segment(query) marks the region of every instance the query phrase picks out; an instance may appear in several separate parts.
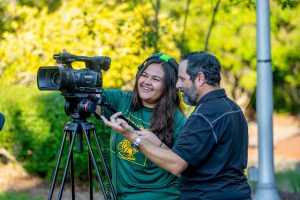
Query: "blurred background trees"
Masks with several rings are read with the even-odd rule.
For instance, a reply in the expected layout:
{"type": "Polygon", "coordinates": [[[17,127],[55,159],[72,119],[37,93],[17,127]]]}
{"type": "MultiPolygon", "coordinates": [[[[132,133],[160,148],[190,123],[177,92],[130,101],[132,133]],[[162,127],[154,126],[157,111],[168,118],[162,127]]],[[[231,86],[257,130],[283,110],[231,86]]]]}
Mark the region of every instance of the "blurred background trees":
{"type": "MultiPolygon", "coordinates": [[[[206,50],[214,54],[220,59],[223,69],[222,86],[226,88],[229,95],[237,101],[243,108],[255,111],[256,69],[256,34],[255,1],[251,0],[213,0],[209,1],[201,0],[174,0],[170,1],[152,0],[75,0],[61,1],[57,0],[1,0],[0,6],[0,111],[4,113],[7,119],[4,130],[0,133],[0,146],[8,149],[16,155],[19,160],[24,161],[28,170],[43,176],[51,176],[54,166],[62,135],[64,123],[69,120],[63,111],[64,99],[58,92],[39,92],[36,85],[36,73],[40,66],[54,66],[53,54],[61,52],[64,48],[69,52],[76,55],[92,56],[101,55],[111,57],[112,62],[111,67],[108,71],[103,73],[104,87],[128,89],[132,87],[137,67],[147,57],[156,52],[166,53],[179,60],[181,53],[199,50],[206,50]]],[[[300,52],[300,22],[299,1],[287,0],[270,0],[271,10],[272,64],[273,70],[274,92],[274,111],[282,113],[299,114],[300,104],[300,52]]],[[[82,68],[84,63],[73,63],[74,68],[82,68]]],[[[106,129],[99,122],[95,122],[101,131],[106,129]]]]}

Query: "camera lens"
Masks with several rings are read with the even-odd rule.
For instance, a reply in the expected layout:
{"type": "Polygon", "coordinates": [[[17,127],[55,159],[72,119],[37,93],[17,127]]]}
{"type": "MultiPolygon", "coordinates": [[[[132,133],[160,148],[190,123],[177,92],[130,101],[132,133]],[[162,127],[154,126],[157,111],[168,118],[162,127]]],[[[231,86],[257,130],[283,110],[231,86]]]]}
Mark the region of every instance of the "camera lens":
{"type": "Polygon", "coordinates": [[[64,73],[64,69],[63,67],[55,66],[47,66],[45,67],[40,67],[38,71],[37,77],[37,81],[38,87],[40,90],[58,90],[61,88],[61,84],[63,84],[64,73]]]}
{"type": "Polygon", "coordinates": [[[60,85],[61,83],[61,81],[60,72],[58,71],[54,73],[51,79],[53,85],[60,85]]]}

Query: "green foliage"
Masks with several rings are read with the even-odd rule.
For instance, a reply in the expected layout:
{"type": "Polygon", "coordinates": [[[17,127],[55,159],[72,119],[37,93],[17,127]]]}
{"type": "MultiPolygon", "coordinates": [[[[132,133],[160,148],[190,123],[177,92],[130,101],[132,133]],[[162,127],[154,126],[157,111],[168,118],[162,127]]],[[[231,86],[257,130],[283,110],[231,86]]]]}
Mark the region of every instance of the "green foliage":
{"type": "MultiPolygon", "coordinates": [[[[1,146],[10,149],[20,160],[24,161],[29,171],[49,177],[49,170],[54,169],[57,154],[60,144],[64,123],[69,120],[63,112],[63,97],[57,93],[43,92],[38,92],[36,88],[36,73],[40,66],[54,66],[53,54],[61,52],[64,48],[71,54],[89,56],[102,55],[111,57],[112,61],[111,67],[108,71],[103,73],[103,86],[113,88],[132,89],[138,65],[158,48],[159,52],[166,53],[179,60],[179,53],[204,49],[212,18],[212,14],[217,1],[190,1],[186,30],[183,29],[184,14],[183,10],[186,6],[186,1],[177,0],[171,1],[160,1],[160,6],[157,23],[155,19],[155,1],[104,0],[92,1],[73,0],[65,1],[43,0],[39,1],[27,0],[12,2],[8,0],[0,1],[0,78],[1,86],[0,111],[6,115],[7,121],[4,131],[0,135],[1,146]],[[181,44],[182,38],[184,42],[181,50],[181,44]]],[[[217,11],[208,43],[209,51],[217,55],[222,63],[222,85],[228,92],[242,107],[255,108],[256,74],[256,24],[255,5],[253,0],[223,0],[217,11]]],[[[286,112],[299,113],[300,105],[299,91],[300,85],[300,51],[300,20],[299,3],[291,0],[275,0],[270,2],[271,20],[272,59],[274,85],[274,108],[276,112],[286,112]]],[[[82,155],[74,154],[76,162],[82,163],[77,171],[82,174],[87,161],[81,159],[82,155]]],[[[82,63],[73,63],[75,69],[84,67],[82,63]]],[[[97,126],[102,127],[99,121],[97,126]]]]}
{"type": "MultiPolygon", "coordinates": [[[[110,87],[118,87],[132,85],[132,79],[136,72],[136,67],[147,57],[153,53],[153,47],[152,34],[154,29],[153,24],[154,20],[153,11],[150,4],[142,5],[137,5],[132,8],[128,4],[114,1],[104,2],[101,4],[93,1],[89,1],[83,4],[81,0],[74,0],[72,1],[64,1],[60,7],[54,12],[49,14],[45,6],[38,12],[36,8],[27,6],[13,8],[16,16],[21,16],[24,21],[19,27],[18,34],[6,32],[3,35],[4,40],[0,43],[0,53],[2,69],[0,76],[0,80],[11,83],[24,83],[28,84],[35,82],[35,75],[39,66],[44,65],[53,65],[54,61],[52,55],[61,51],[65,48],[70,52],[77,55],[105,55],[112,58],[111,70],[104,74],[105,86],[110,87]],[[7,50],[7,46],[12,47],[7,50]]],[[[159,46],[160,50],[173,56],[178,57],[178,53],[172,40],[173,25],[166,15],[163,15],[160,26],[162,30],[159,46]]]]}
{"type": "MultiPolygon", "coordinates": [[[[64,98],[57,92],[42,92],[38,91],[36,86],[6,86],[0,86],[1,93],[0,106],[1,113],[2,111],[6,118],[4,129],[1,131],[0,138],[1,147],[6,148],[12,152],[18,160],[23,162],[27,171],[39,175],[43,177],[52,178],[56,163],[57,158],[64,132],[64,126],[66,122],[71,120],[64,112],[64,98]]],[[[74,154],[75,176],[86,176],[88,158],[86,140],[83,139],[84,154],[77,153],[77,139],[74,146],[74,154]]],[[[97,134],[101,143],[108,143],[109,139],[109,130],[96,120],[94,123],[99,134],[97,134]],[[106,137],[104,142],[102,137],[106,137]]],[[[62,174],[66,161],[69,143],[67,139],[61,164],[60,163],[60,171],[62,174]]],[[[96,147],[93,142],[94,152],[99,161],[100,156],[96,152],[96,147]]]]}
{"type": "MultiPolygon", "coordinates": [[[[38,1],[24,0],[14,4],[9,4],[6,0],[1,5],[0,13],[4,15],[0,24],[4,25],[0,32],[3,39],[0,44],[0,55],[1,59],[0,80],[7,83],[28,84],[35,83],[35,77],[38,67],[42,65],[54,65],[53,54],[61,52],[65,48],[70,52],[77,55],[104,55],[112,58],[111,70],[104,73],[104,87],[110,87],[128,89],[132,88],[137,66],[154,51],[156,44],[161,52],[167,53],[174,57],[179,58],[179,49],[182,37],[184,13],[181,9],[186,7],[186,2],[177,0],[170,2],[160,1],[160,9],[158,15],[158,25],[155,20],[155,3],[147,1],[88,1],[83,4],[80,0],[64,1],[38,1]],[[159,28],[156,34],[156,24],[159,28]],[[160,36],[157,42],[156,35],[160,36]]],[[[256,87],[256,20],[254,1],[245,1],[227,0],[221,2],[217,11],[209,42],[209,50],[220,58],[223,68],[223,74],[222,85],[227,89],[229,94],[244,108],[248,105],[256,87]]],[[[293,75],[299,73],[299,24],[300,15],[298,11],[299,3],[289,0],[278,0],[270,2],[272,39],[272,55],[274,75],[274,92],[275,112],[299,112],[299,86],[300,82],[299,77],[293,75]],[[279,92],[285,90],[287,94],[279,92]]],[[[183,52],[199,50],[204,49],[216,1],[208,1],[191,1],[184,36],[183,52]]],[[[75,63],[76,67],[81,68],[80,64],[75,63]]]]}
{"type": "Polygon", "coordinates": [[[282,9],[291,8],[295,8],[299,5],[299,1],[297,0],[277,0],[278,4],[280,5],[282,9]]]}
{"type": "Polygon", "coordinates": [[[299,13],[297,9],[292,10],[286,8],[284,12],[279,8],[275,7],[272,11],[273,22],[271,28],[274,34],[272,38],[273,43],[272,54],[273,64],[274,96],[274,109],[278,112],[285,112],[289,111],[294,114],[299,113],[300,109],[300,97],[299,99],[300,78],[298,74],[300,73],[300,58],[298,50],[300,49],[300,33],[299,35],[300,30],[299,26],[300,20],[299,13]]]}
{"type": "MultiPolygon", "coordinates": [[[[229,0],[227,1],[222,1],[216,15],[209,42],[209,50],[215,54],[220,58],[223,69],[222,74],[222,86],[226,88],[230,96],[234,98],[242,107],[255,108],[250,105],[256,105],[250,102],[255,101],[254,96],[256,85],[256,17],[254,0],[245,1],[229,0]]],[[[274,77],[274,110],[277,112],[284,112],[299,113],[300,103],[299,93],[300,83],[299,76],[294,76],[299,73],[299,68],[300,56],[298,52],[300,41],[299,37],[300,33],[299,22],[300,18],[299,9],[299,2],[282,0],[278,1],[271,1],[270,5],[271,17],[270,15],[271,28],[273,77],[274,77]],[[282,6],[287,5],[283,11],[282,6]]],[[[216,1],[204,2],[192,1],[190,5],[185,36],[184,52],[199,50],[203,49],[208,32],[208,28],[212,19],[212,11],[215,7],[216,1]]],[[[185,5],[185,2],[177,2],[173,4],[180,5],[180,6],[169,5],[173,15],[182,20],[176,20],[177,26],[181,27],[183,23],[182,9],[185,5]]]]}
{"type": "Polygon", "coordinates": [[[35,7],[39,9],[43,8],[43,7],[47,6],[50,12],[55,11],[61,4],[61,0],[41,0],[37,1],[33,0],[18,0],[16,3],[21,6],[27,5],[25,6],[35,7]]]}
{"type": "Polygon", "coordinates": [[[43,198],[36,197],[32,197],[24,193],[18,192],[0,192],[0,200],[40,200],[43,198]]]}

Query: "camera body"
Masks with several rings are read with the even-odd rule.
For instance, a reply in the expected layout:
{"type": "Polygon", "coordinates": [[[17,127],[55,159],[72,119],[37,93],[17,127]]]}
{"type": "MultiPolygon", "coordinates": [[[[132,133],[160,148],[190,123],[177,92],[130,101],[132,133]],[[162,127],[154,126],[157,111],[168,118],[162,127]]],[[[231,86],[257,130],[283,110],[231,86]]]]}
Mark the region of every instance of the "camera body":
{"type": "Polygon", "coordinates": [[[68,53],[64,49],[62,53],[52,55],[58,65],[56,66],[43,66],[38,69],[37,78],[37,85],[40,90],[60,90],[65,99],[65,113],[75,119],[85,119],[90,116],[91,113],[94,113],[98,104],[102,104],[104,100],[101,96],[96,98],[94,94],[102,94],[102,75],[101,70],[107,71],[109,69],[111,61],[109,57],[101,56],[88,57],[86,56],[78,56],[68,53]],[[77,70],[72,68],[72,62],[79,61],[85,63],[86,68],[77,70]]]}
{"type": "Polygon", "coordinates": [[[86,93],[84,94],[93,93],[100,93],[102,88],[102,75],[101,70],[107,71],[109,69],[111,61],[109,57],[101,56],[88,57],[86,56],[78,56],[65,52],[58,54],[54,54],[53,58],[55,59],[58,65],[56,66],[43,66],[39,68],[37,75],[37,85],[40,90],[59,90],[65,93],[86,93]],[[76,70],[72,68],[72,63],[76,61],[84,62],[86,67],[85,69],[76,70]]]}

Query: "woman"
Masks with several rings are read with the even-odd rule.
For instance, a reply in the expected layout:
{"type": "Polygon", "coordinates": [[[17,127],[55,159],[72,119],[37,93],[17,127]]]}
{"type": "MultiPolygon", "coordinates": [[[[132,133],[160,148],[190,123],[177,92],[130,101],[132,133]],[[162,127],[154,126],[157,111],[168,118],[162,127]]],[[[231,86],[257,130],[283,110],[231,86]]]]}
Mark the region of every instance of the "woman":
{"type": "MultiPolygon", "coordinates": [[[[176,88],[176,84],[178,71],[178,63],[172,58],[165,54],[156,54],[146,59],[143,64],[139,67],[134,88],[132,92],[127,92],[116,90],[105,90],[103,94],[108,102],[117,110],[121,112],[133,124],[140,129],[144,130],[148,130],[156,134],[160,140],[152,140],[157,145],[167,145],[171,148],[186,119],[182,113],[180,107],[180,103],[176,88]]],[[[112,181],[119,200],[134,200],[141,199],[154,200],[161,199],[168,200],[179,199],[179,179],[156,165],[149,160],[125,138],[116,132],[112,130],[110,142],[112,173],[112,181]]],[[[112,113],[104,107],[102,107],[101,114],[108,118],[112,113]]]]}

